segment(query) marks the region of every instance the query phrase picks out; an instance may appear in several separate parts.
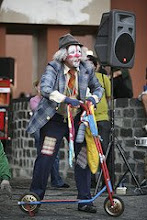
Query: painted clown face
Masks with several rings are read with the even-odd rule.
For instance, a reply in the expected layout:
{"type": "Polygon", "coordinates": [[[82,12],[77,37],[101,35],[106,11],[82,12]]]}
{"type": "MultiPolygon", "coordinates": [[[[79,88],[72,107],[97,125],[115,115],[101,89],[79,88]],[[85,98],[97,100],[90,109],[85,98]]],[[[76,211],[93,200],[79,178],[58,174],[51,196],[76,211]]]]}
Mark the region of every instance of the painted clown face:
{"type": "Polygon", "coordinates": [[[67,55],[68,53],[66,60],[67,65],[71,68],[72,67],[76,68],[79,67],[80,62],[82,54],[81,51],[81,47],[78,45],[70,45],[67,50],[67,55]]]}

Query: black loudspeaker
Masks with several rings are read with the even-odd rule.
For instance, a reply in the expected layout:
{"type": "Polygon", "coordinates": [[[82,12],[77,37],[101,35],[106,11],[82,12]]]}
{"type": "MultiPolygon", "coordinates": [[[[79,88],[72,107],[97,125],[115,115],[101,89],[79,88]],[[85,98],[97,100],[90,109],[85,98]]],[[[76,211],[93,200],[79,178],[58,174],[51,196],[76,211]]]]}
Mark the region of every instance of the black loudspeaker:
{"type": "Polygon", "coordinates": [[[13,84],[14,82],[14,65],[15,61],[14,58],[8,57],[0,57],[0,78],[6,79],[10,79],[13,84]]]}
{"type": "Polygon", "coordinates": [[[114,67],[121,67],[132,68],[134,64],[135,50],[135,46],[136,30],[135,25],[136,19],[134,13],[125,11],[116,10],[112,10],[112,11],[103,14],[101,20],[96,39],[95,48],[96,53],[100,60],[102,65],[106,65],[114,67]]]}

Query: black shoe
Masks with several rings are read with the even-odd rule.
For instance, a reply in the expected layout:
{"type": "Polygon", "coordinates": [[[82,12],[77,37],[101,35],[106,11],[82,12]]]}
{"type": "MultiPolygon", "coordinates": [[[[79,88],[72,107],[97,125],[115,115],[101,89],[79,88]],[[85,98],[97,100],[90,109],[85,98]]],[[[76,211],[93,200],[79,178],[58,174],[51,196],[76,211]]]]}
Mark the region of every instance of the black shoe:
{"type": "Polygon", "coordinates": [[[70,186],[68,184],[64,183],[63,185],[59,186],[54,186],[52,187],[59,188],[69,188],[70,186]]]}
{"type": "Polygon", "coordinates": [[[78,211],[81,211],[91,213],[96,213],[97,212],[97,208],[92,204],[83,205],[79,204],[78,207],[78,211]]]}
{"type": "Polygon", "coordinates": [[[66,183],[65,183],[59,188],[69,188],[70,186],[66,183]]]}

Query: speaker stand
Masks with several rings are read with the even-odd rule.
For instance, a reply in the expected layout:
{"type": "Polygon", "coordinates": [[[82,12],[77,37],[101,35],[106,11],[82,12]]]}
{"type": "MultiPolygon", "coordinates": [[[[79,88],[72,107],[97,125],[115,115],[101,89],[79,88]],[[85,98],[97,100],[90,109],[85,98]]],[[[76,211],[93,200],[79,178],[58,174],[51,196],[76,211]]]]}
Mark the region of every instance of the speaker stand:
{"type": "MultiPolygon", "coordinates": [[[[136,178],[135,174],[133,172],[131,167],[130,166],[130,165],[127,160],[124,153],[124,150],[121,145],[117,144],[116,145],[117,149],[119,150],[120,154],[121,155],[123,159],[125,164],[126,164],[127,168],[127,169],[123,175],[120,179],[118,183],[117,183],[115,187],[113,186],[115,185],[112,185],[115,191],[116,189],[120,184],[128,172],[130,172],[133,179],[137,187],[135,190],[139,190],[140,193],[143,194],[145,193],[143,192],[141,186],[136,178]]],[[[97,182],[96,187],[94,193],[95,196],[97,192],[100,185],[100,183],[102,176],[102,171],[101,169],[97,182]]],[[[110,145],[108,147],[106,154],[106,160],[107,158],[107,157],[111,148],[111,142],[110,145]]]]}
{"type": "MultiPolygon", "coordinates": [[[[143,192],[141,188],[141,186],[135,176],[130,165],[127,160],[124,154],[124,150],[121,145],[115,143],[115,136],[114,119],[114,104],[113,87],[113,70],[111,66],[111,140],[108,146],[108,148],[105,156],[107,161],[108,154],[111,153],[111,171],[112,177],[111,175],[111,180],[112,188],[115,189],[119,186],[121,182],[124,178],[128,172],[130,172],[133,178],[135,183],[136,183],[137,189],[141,192],[139,193],[143,194],[143,192]],[[117,184],[115,188],[114,186],[115,180],[115,169],[114,158],[114,150],[116,146],[120,153],[127,167],[127,169],[126,171],[117,184]]],[[[98,191],[98,187],[99,187],[102,176],[102,171],[101,169],[97,182],[96,187],[94,193],[95,196],[97,192],[98,191]]]]}
{"type": "Polygon", "coordinates": [[[132,177],[133,178],[135,183],[136,183],[137,189],[141,192],[139,193],[143,194],[143,192],[141,188],[141,186],[136,178],[136,177],[133,172],[131,167],[126,158],[123,151],[124,151],[124,150],[121,145],[117,144],[116,145],[125,163],[127,167],[127,170],[126,171],[119,181],[115,188],[115,189],[119,186],[121,182],[128,172],[130,172],[132,177]]]}

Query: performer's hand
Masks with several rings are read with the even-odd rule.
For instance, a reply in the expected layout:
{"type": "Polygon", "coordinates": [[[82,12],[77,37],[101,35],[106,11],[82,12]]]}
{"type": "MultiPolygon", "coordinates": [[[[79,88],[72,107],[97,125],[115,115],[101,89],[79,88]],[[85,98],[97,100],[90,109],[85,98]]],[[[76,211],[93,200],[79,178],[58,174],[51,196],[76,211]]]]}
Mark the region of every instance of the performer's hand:
{"type": "Polygon", "coordinates": [[[73,98],[66,97],[64,101],[66,104],[71,104],[71,106],[75,107],[80,106],[80,101],[76,99],[71,99],[73,98]]]}
{"type": "Polygon", "coordinates": [[[94,98],[93,97],[89,97],[85,100],[88,101],[90,101],[94,106],[96,109],[96,102],[94,98]]]}

